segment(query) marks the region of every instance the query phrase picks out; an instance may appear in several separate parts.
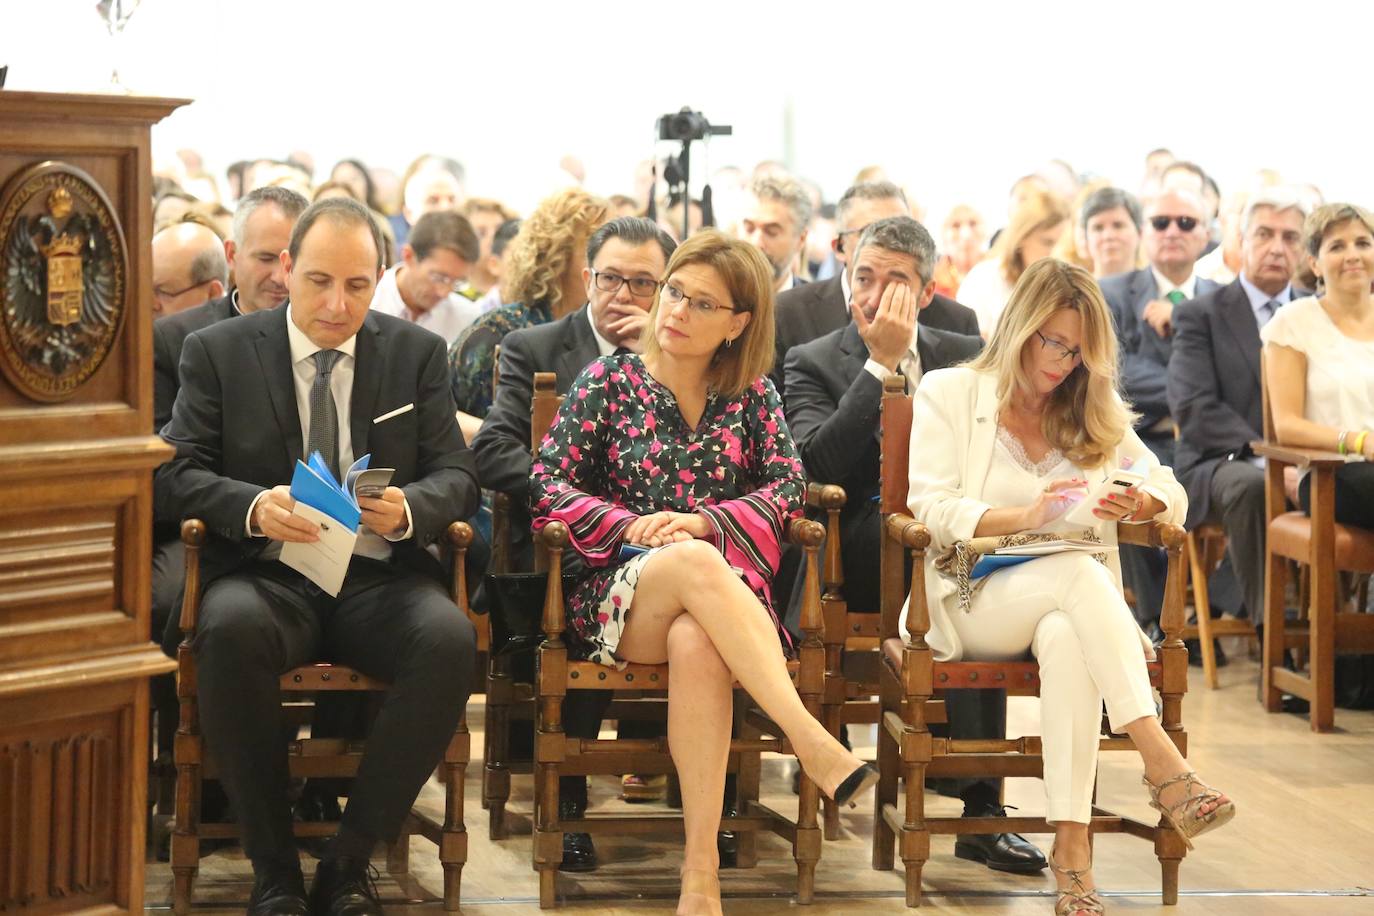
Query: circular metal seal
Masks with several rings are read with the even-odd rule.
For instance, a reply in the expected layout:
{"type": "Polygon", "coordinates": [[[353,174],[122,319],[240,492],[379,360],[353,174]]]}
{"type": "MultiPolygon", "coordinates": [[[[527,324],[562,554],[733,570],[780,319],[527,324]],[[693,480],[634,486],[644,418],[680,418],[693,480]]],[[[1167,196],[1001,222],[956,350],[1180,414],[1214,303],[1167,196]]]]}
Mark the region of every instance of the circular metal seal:
{"type": "Polygon", "coordinates": [[[106,194],[86,172],[65,163],[50,161],[31,166],[14,176],[0,193],[0,370],[16,389],[36,401],[54,402],[66,400],[95,373],[109,353],[123,321],[127,303],[128,256],[122,229],[106,194]]]}

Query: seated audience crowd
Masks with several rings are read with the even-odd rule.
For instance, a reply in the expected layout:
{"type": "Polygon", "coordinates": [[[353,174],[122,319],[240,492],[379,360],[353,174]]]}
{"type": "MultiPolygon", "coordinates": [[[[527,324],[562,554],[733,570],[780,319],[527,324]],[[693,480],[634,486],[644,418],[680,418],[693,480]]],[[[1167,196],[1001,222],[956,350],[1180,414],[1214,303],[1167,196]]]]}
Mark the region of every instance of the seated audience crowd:
{"type": "MultiPolygon", "coordinates": [[[[943,214],[938,247],[909,191],[870,165],[833,202],[778,163],[716,170],[716,203],[683,200],[627,175],[632,194],[598,196],[580,186],[580,163],[567,159],[568,184],[523,215],[494,197],[469,197],[461,163],[428,153],[398,174],[344,158],[317,183],[307,156],[234,163],[225,200],[189,150],[178,182],[159,177],[152,244],[156,429],[177,453],[155,476],[154,634],[173,652],[185,570],[177,524],[190,516],[206,522],[200,619],[194,642],[202,727],[256,877],[250,913],[380,913],[366,865],[375,843],[395,837],[480,678],[473,629],[445,593],[435,545],[450,521],[471,519],[489,549],[491,493],[510,506],[503,556],[510,571],[533,569],[533,533],[556,521],[570,533],[565,640],[572,657],[611,667],[668,662],[667,742],[680,782],[686,834],[679,913],[718,913],[733,685],[739,684],[784,731],[806,774],[837,803],[862,793],[878,776],[805,709],[789,676],[806,576],[785,532],[806,510],[807,481],[845,488],[839,528],[845,600],[855,612],[878,609],[880,402],[889,378],[914,395],[908,509],[931,533],[924,578],[937,659],[1039,661],[1047,813],[1057,832],[1045,853],[1014,831],[959,837],[955,854],[1006,872],[1054,871],[1060,914],[1101,913],[1088,844],[1101,713],[1138,748],[1151,803],[1186,841],[1231,819],[1234,803],[1199,779],[1161,728],[1145,667],[1161,637],[1164,551],[1116,544],[1118,523],[1222,524],[1228,541],[1211,608],[1258,619],[1264,603],[1266,511],[1263,464],[1250,445],[1264,436],[1265,383],[1277,442],[1346,455],[1336,478],[1336,520],[1374,529],[1374,214],[1266,173],[1225,196],[1203,168],[1155,149],[1138,186],[1082,177],[1058,159],[1014,183],[1002,228],[963,202],[943,214]],[[325,657],[391,683],[341,817],[307,894],[295,845],[277,677],[289,667],[325,657]],[[285,544],[316,541],[320,530],[292,509],[292,466],[316,451],[335,475],[363,455],[394,471],[389,486],[359,500],[362,524],[346,578],[333,595],[277,560],[285,544]],[[972,581],[965,560],[973,537],[1100,539],[1104,551],[1052,555],[972,581]],[[562,404],[548,431],[531,429],[534,375],[553,372],[562,404]],[[1091,507],[1090,522],[1071,511],[1101,480],[1125,467],[1142,482],[1091,507]]],[[[973,739],[1005,737],[1005,696],[997,690],[949,691],[947,735],[973,739]]],[[[976,818],[1006,817],[998,780],[966,780],[940,787],[976,818]]],[[[564,726],[576,738],[599,733],[607,691],[571,691],[564,726]]],[[[597,867],[589,837],[565,835],[566,869],[597,867]]],[[[584,776],[561,786],[564,821],[587,808],[584,776]]],[[[175,722],[175,690],[166,678],[153,685],[161,719],[175,722]]],[[[323,703],[313,727],[354,738],[359,716],[332,723],[323,703]]],[[[469,580],[481,581],[491,550],[471,550],[469,580]]],[[[1294,502],[1309,510],[1306,478],[1294,482],[1294,502]]]]}

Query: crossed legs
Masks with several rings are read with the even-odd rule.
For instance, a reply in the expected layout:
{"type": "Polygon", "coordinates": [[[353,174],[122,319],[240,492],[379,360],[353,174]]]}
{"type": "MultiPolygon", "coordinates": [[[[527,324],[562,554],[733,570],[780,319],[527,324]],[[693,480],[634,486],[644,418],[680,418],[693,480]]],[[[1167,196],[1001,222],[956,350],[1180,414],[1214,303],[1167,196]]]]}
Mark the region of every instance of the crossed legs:
{"type": "Polygon", "coordinates": [[[715,845],[730,737],[732,681],[737,680],[791,741],[805,770],[826,794],[832,797],[841,782],[862,765],[806,710],[789,675],[773,623],[755,595],[728,566],[716,548],[701,540],[672,544],[652,557],[643,568],[616,655],[626,661],[649,664],[669,662],[669,745],[681,782],[687,841],[684,871],[715,871],[719,861],[715,845]]]}

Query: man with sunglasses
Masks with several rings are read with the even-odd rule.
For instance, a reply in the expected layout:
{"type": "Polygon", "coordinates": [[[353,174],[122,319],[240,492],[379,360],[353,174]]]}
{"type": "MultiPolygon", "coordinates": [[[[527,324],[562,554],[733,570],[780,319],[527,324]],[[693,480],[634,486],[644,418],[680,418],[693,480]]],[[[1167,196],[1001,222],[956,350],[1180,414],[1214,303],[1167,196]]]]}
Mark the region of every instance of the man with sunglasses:
{"type": "MultiPolygon", "coordinates": [[[[857,183],[846,190],[837,205],[836,216],[837,235],[832,244],[837,259],[843,267],[834,277],[780,293],[777,301],[775,350],[776,356],[772,379],[780,394],[785,392],[784,364],[789,349],[843,328],[849,323],[851,294],[847,270],[852,252],[863,230],[878,220],[898,216],[910,216],[910,209],[903,191],[889,180],[857,183]]],[[[921,325],[962,334],[977,336],[979,332],[976,315],[973,310],[937,293],[930,303],[920,310],[917,320],[921,325]]]]}
{"type": "MultiPolygon", "coordinates": [[[[1175,306],[1221,287],[1216,282],[1195,276],[1194,267],[1209,239],[1202,200],[1187,190],[1166,190],[1144,202],[1143,243],[1148,266],[1101,280],[1100,287],[1114,318],[1120,348],[1121,382],[1124,396],[1140,416],[1135,431],[1165,466],[1174,466],[1175,428],[1167,397],[1168,366],[1171,353],[1172,317],[1175,306]]],[[[1124,583],[1135,593],[1135,617],[1147,633],[1158,634],[1157,622],[1162,608],[1166,563],[1162,550],[1128,545],[1119,550],[1124,583]]]]}
{"type": "MultiPolygon", "coordinates": [[[[507,493],[511,499],[511,570],[531,569],[533,553],[527,504],[531,463],[531,411],[534,373],[554,371],[557,392],[564,395],[584,367],[597,358],[628,350],[640,352],[640,338],[676,242],[650,219],[626,216],[613,219],[594,231],[587,242],[587,267],[582,271],[588,304],[552,323],[510,332],[501,342],[498,378],[490,411],[472,443],[482,488],[507,493]]],[[[570,691],[564,709],[564,730],[572,737],[596,738],[611,691],[570,691]]],[[[583,872],[597,868],[597,857],[589,833],[565,833],[561,870],[583,872]]],[[[586,777],[572,776],[560,779],[560,820],[576,820],[584,815],[587,804],[586,777]]]]}
{"type": "Polygon", "coordinates": [[[371,306],[373,310],[405,319],[437,334],[450,346],[480,314],[479,306],[457,291],[466,283],[470,270],[480,257],[480,242],[469,220],[452,210],[428,212],[418,219],[401,249],[401,261],[386,272],[379,281],[371,306]]]}
{"type": "MultiPolygon", "coordinates": [[[[962,362],[975,356],[983,345],[979,334],[964,335],[917,323],[917,317],[935,296],[936,248],[928,230],[909,216],[899,215],[872,222],[855,241],[846,283],[852,294],[851,321],[829,334],[793,348],[787,356],[785,414],[809,480],[842,485],[849,497],[839,519],[846,598],[856,612],[877,609],[881,517],[876,500],[880,489],[880,408],[885,378],[903,376],[911,393],[926,373],[962,362]]],[[[1014,832],[961,836],[955,847],[956,855],[1006,872],[1035,873],[1047,867],[1043,853],[1014,832]]],[[[951,736],[961,738],[1005,738],[1005,696],[999,691],[983,691],[949,691],[947,702],[951,736]]],[[[995,780],[964,781],[949,789],[964,800],[966,816],[1001,817],[1000,787],[995,780]]],[[[790,603],[787,622],[795,628],[800,601],[790,603]]]]}

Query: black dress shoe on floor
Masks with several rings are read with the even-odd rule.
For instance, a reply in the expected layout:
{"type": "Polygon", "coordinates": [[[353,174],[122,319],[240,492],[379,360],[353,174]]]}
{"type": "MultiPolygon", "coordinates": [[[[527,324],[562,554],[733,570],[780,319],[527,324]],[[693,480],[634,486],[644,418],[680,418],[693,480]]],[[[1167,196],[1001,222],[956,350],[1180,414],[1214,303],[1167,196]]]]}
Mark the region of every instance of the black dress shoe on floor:
{"type": "MultiPolygon", "coordinates": [[[[596,869],[598,864],[597,855],[590,834],[583,833],[564,832],[563,837],[563,858],[558,870],[568,872],[590,872],[596,869]]],[[[570,798],[560,798],[559,811],[559,820],[565,823],[581,819],[585,816],[586,803],[584,799],[570,798]]]]}
{"type": "MultiPolygon", "coordinates": [[[[717,844],[720,868],[738,868],[738,835],[732,830],[726,829],[719,832],[717,838],[717,844]]],[[[722,810],[723,817],[737,817],[738,812],[734,805],[729,805],[722,810]]]]}
{"type": "MultiPolygon", "coordinates": [[[[293,807],[293,817],[295,821],[309,823],[338,823],[343,816],[337,797],[333,797],[325,790],[311,782],[307,782],[302,794],[293,807]]],[[[317,859],[322,858],[330,840],[329,836],[303,837],[297,840],[298,847],[317,859]]]]}
{"type": "Polygon", "coordinates": [[[317,916],[380,916],[384,913],[375,884],[374,873],[367,859],[341,856],[321,860],[313,879],[309,897],[312,915],[317,916]]]}
{"type": "Polygon", "coordinates": [[[309,916],[311,911],[306,896],[303,878],[298,866],[294,868],[286,867],[263,870],[255,876],[255,883],[247,908],[247,916],[309,916]]]}
{"type": "MultiPolygon", "coordinates": [[[[1195,639],[1184,640],[1184,645],[1188,652],[1189,664],[1194,667],[1201,667],[1203,663],[1200,641],[1195,639]]],[[[1224,667],[1228,664],[1228,660],[1219,642],[1214,639],[1215,661],[1218,668],[1224,667]]]]}
{"type": "MultiPolygon", "coordinates": [[[[962,834],[958,836],[955,846],[956,857],[984,864],[991,869],[1016,874],[1035,874],[1045,869],[1048,864],[1044,855],[1037,847],[1018,834],[1012,833],[992,834],[962,834]]],[[[1005,810],[999,806],[980,808],[965,808],[964,817],[1005,817],[1005,810]]]]}

